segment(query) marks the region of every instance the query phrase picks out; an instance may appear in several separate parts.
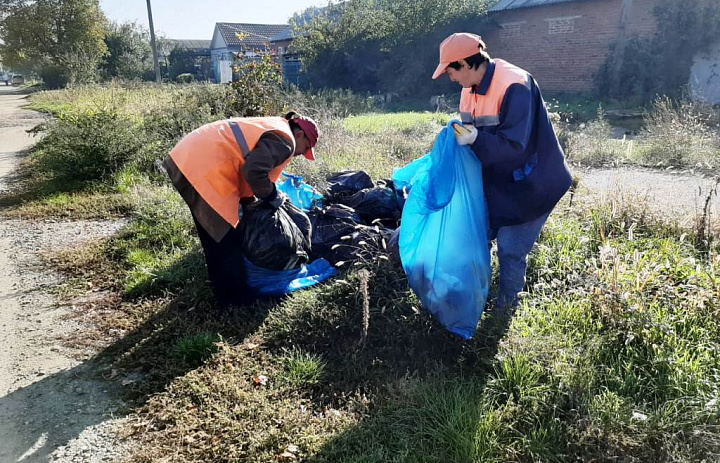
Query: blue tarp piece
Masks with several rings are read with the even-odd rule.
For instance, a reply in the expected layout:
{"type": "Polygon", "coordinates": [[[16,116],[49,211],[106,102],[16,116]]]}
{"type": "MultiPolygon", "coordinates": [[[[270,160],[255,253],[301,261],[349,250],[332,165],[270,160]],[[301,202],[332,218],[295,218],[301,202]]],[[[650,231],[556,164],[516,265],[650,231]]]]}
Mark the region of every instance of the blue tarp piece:
{"type": "Polygon", "coordinates": [[[302,176],[296,176],[283,172],[282,174],[286,180],[276,182],[278,191],[285,193],[293,204],[297,207],[305,211],[309,211],[314,206],[322,207],[322,200],[323,196],[319,193],[311,186],[304,181],[302,176]]]}
{"type": "Polygon", "coordinates": [[[466,339],[473,336],[485,306],[491,280],[490,252],[487,237],[487,218],[483,187],[481,163],[469,147],[457,145],[451,124],[459,121],[452,121],[441,132],[429,154],[396,171],[393,177],[395,189],[408,192],[403,209],[399,243],[401,260],[410,286],[420,298],[424,306],[450,331],[466,339]]]}
{"type": "Polygon", "coordinates": [[[257,292],[260,297],[279,297],[314,285],[324,281],[336,274],[337,270],[327,261],[323,259],[319,259],[309,264],[303,265],[299,268],[281,271],[265,269],[254,265],[249,260],[245,259],[245,263],[248,286],[257,292]]]}

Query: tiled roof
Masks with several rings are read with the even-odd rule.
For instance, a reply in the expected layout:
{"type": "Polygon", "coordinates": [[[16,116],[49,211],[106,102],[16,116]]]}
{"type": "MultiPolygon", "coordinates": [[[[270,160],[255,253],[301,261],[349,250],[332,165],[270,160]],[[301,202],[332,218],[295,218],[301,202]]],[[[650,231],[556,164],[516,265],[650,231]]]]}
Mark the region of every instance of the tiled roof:
{"type": "Polygon", "coordinates": [[[576,1],[580,0],[500,0],[497,4],[490,9],[490,11],[498,11],[515,9],[533,7],[561,3],[576,1]]]}
{"type": "Polygon", "coordinates": [[[189,50],[201,50],[210,49],[211,44],[211,40],[205,40],[183,39],[168,39],[172,48],[183,48],[189,50]]]}
{"type": "Polygon", "coordinates": [[[260,24],[230,23],[217,23],[216,25],[222,36],[228,46],[244,46],[254,48],[265,48],[272,38],[292,28],[285,23],[280,25],[260,24]],[[238,38],[238,34],[242,35],[242,39],[238,38]]]}

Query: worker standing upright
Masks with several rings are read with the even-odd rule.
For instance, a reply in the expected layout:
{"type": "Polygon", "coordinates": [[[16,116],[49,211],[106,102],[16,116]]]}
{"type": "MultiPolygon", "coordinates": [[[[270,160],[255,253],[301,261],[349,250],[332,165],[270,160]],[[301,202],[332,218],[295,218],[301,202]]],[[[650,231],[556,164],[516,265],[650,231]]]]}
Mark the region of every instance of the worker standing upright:
{"type": "Polygon", "coordinates": [[[491,58],[480,36],[468,33],[455,33],[440,44],[440,62],[432,77],[436,79],[446,72],[452,81],[462,85],[460,108],[462,126],[457,126],[455,132],[458,144],[470,146],[482,163],[484,190],[487,203],[490,229],[488,238],[497,240],[500,271],[498,292],[495,304],[499,307],[515,307],[526,280],[527,258],[553,208],[570,187],[572,178],[537,84],[528,72],[503,60],[491,58]]]}

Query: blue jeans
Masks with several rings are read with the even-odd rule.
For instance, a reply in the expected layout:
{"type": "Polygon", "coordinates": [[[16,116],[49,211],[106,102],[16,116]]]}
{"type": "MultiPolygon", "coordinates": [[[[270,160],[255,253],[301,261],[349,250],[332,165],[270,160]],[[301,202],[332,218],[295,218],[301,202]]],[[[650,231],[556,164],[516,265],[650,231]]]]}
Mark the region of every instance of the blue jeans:
{"type": "Polygon", "coordinates": [[[500,270],[498,295],[496,302],[496,307],[513,307],[518,305],[518,295],[524,288],[526,280],[527,260],[529,254],[538,238],[543,227],[550,213],[548,213],[532,221],[518,225],[503,227],[488,231],[488,240],[496,239],[498,247],[498,258],[500,270]]]}

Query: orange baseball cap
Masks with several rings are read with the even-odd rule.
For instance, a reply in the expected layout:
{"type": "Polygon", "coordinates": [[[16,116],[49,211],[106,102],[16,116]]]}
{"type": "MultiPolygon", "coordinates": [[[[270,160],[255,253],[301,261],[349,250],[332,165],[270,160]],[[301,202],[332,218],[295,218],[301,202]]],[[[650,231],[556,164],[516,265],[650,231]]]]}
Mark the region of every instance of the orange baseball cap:
{"type": "Polygon", "coordinates": [[[485,49],[485,44],[480,36],[470,33],[455,33],[448,37],[441,43],[439,48],[440,52],[440,62],[431,79],[436,79],[446,72],[448,65],[459,60],[467,58],[476,54],[485,49]]]}

